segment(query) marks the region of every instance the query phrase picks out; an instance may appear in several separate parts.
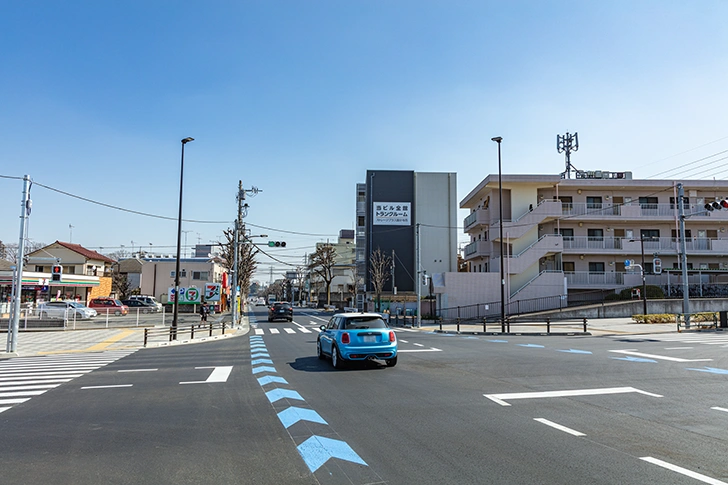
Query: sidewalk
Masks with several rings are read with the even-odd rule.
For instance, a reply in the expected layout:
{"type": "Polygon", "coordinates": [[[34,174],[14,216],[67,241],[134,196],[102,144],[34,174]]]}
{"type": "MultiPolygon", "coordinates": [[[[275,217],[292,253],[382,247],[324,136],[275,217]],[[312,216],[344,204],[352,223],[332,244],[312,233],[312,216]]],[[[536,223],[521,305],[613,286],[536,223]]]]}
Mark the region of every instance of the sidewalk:
{"type": "MultiPolygon", "coordinates": [[[[588,319],[586,333],[584,333],[583,320],[573,319],[575,320],[552,321],[548,330],[546,322],[533,322],[525,323],[511,322],[509,334],[545,334],[550,330],[549,334],[560,335],[574,335],[574,334],[599,336],[604,335],[621,335],[678,332],[677,324],[673,323],[665,324],[637,324],[630,318],[620,318],[588,319]]],[[[433,331],[439,333],[458,333],[457,324],[442,324],[442,331],[439,324],[424,321],[420,331],[433,331]]],[[[484,333],[483,324],[460,324],[460,334],[484,333]]],[[[487,323],[486,334],[501,334],[501,327],[499,323],[487,323]]]]}
{"type": "MultiPolygon", "coordinates": [[[[112,350],[144,348],[144,328],[128,328],[79,329],[75,330],[65,329],[37,331],[19,332],[15,353],[4,352],[7,340],[7,332],[0,333],[0,359],[70,353],[97,352],[112,350]]],[[[179,338],[175,345],[198,343],[210,340],[205,332],[200,331],[195,335],[195,339],[179,338]]],[[[244,315],[236,328],[232,329],[234,336],[246,334],[249,330],[248,316],[244,315]]],[[[220,314],[214,323],[225,321],[229,324],[231,320],[230,314],[220,314]]],[[[147,347],[161,347],[157,341],[147,347]]]]}

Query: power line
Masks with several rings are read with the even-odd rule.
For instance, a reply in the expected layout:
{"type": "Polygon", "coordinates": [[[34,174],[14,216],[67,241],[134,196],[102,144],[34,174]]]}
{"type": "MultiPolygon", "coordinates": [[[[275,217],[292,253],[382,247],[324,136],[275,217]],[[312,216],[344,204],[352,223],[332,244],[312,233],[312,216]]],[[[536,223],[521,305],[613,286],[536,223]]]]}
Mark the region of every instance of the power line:
{"type": "MultiPolygon", "coordinates": [[[[719,152],[693,161],[682,165],[653,175],[646,178],[652,178],[672,172],[674,172],[683,168],[700,162],[728,152],[728,149],[723,151],[719,152]]],[[[670,176],[671,177],[675,177],[684,172],[679,172],[670,176]]],[[[692,170],[691,168],[686,171],[692,170]]],[[[709,163],[715,163],[714,161],[709,163]]]]}

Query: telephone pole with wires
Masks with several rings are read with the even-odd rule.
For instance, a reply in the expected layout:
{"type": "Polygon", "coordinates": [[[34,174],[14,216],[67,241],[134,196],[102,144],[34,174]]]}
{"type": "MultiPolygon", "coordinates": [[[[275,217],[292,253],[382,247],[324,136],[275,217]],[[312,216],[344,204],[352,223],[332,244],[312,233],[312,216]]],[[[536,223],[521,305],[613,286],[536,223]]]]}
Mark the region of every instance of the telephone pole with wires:
{"type": "Polygon", "coordinates": [[[579,146],[578,139],[578,133],[571,134],[568,132],[564,135],[557,135],[557,149],[558,153],[565,153],[565,159],[566,167],[565,172],[561,173],[561,178],[569,179],[572,170],[577,171],[577,169],[571,164],[570,155],[572,151],[578,151],[579,146]]]}

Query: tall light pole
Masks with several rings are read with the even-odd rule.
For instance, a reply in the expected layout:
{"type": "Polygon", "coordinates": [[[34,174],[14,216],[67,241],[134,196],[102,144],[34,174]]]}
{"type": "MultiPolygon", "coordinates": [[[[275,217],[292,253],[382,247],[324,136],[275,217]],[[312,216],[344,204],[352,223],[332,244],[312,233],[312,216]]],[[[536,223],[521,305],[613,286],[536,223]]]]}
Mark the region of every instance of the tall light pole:
{"type": "Polygon", "coordinates": [[[188,142],[195,141],[190,136],[181,140],[182,145],[181,154],[180,184],[179,195],[179,208],[178,219],[177,244],[175,274],[175,290],[173,306],[173,319],[171,327],[172,329],[172,339],[176,340],[178,319],[179,282],[180,268],[181,235],[182,219],[183,185],[184,163],[184,152],[185,146],[188,142]]]}
{"type": "Polygon", "coordinates": [[[503,243],[503,208],[502,185],[501,162],[501,147],[502,137],[495,137],[491,139],[498,144],[498,170],[499,192],[499,230],[500,264],[501,292],[500,290],[501,302],[501,321],[502,331],[504,334],[506,330],[505,319],[505,285],[504,266],[503,243]]]}

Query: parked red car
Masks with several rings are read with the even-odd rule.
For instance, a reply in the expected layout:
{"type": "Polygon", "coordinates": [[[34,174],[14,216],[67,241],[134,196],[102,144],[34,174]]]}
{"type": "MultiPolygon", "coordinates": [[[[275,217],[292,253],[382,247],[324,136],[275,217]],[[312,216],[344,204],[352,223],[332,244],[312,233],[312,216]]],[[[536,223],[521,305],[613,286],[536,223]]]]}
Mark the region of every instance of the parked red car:
{"type": "Polygon", "coordinates": [[[89,301],[88,307],[96,310],[99,315],[113,314],[117,316],[123,315],[127,315],[130,309],[120,301],[112,298],[96,298],[89,301]]]}

